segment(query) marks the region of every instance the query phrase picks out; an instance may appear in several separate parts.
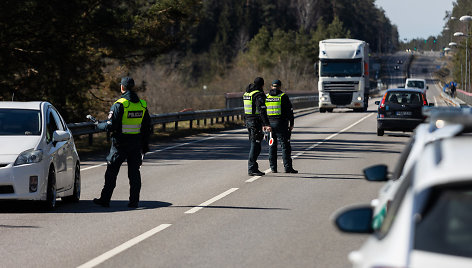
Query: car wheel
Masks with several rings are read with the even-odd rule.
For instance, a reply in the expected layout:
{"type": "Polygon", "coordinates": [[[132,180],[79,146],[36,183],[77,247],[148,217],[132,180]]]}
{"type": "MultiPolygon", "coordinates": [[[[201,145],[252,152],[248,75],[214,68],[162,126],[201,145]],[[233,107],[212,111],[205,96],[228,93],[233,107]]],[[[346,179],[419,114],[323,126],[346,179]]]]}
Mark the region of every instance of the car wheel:
{"type": "Polygon", "coordinates": [[[319,109],[320,113],[325,113],[326,112],[326,108],[321,108],[319,109]]]}
{"type": "Polygon", "coordinates": [[[380,128],[377,128],[377,136],[383,136],[384,134],[384,130],[380,128]]]}
{"type": "Polygon", "coordinates": [[[54,169],[51,167],[48,174],[47,192],[45,204],[46,209],[53,210],[56,206],[56,199],[57,195],[56,186],[56,175],[54,169]]]}
{"type": "Polygon", "coordinates": [[[62,198],[63,201],[68,202],[79,202],[80,198],[81,190],[81,185],[80,168],[80,164],[77,163],[75,170],[74,176],[74,180],[73,193],[71,196],[67,196],[62,198]]]}

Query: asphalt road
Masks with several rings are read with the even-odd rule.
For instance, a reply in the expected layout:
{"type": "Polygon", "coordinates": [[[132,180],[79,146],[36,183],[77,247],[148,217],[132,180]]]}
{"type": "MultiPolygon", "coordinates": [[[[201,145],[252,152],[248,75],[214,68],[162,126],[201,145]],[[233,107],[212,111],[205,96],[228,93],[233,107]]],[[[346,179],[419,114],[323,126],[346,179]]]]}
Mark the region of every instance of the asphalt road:
{"type": "MultiPolygon", "coordinates": [[[[338,232],[333,225],[331,217],[339,209],[350,204],[367,203],[376,196],[381,184],[368,182],[363,179],[362,168],[384,162],[392,169],[410,133],[387,132],[382,138],[376,135],[376,106],[372,103],[379,98],[370,100],[369,112],[355,113],[348,110],[336,110],[332,113],[307,112],[297,116],[292,141],[294,165],[300,174],[270,173],[262,177],[247,176],[247,155],[249,150],[246,129],[238,129],[215,134],[194,136],[163,144],[154,144],[141,169],[143,181],[140,208],[133,211],[127,207],[129,189],[126,164],[122,167],[110,208],[104,208],[94,205],[91,200],[100,195],[105,169],[103,159],[82,162],[82,200],[77,204],[66,204],[59,201],[57,211],[47,212],[30,203],[0,202],[0,249],[1,267],[235,267],[348,267],[347,254],[360,246],[366,237],[362,235],[349,235],[338,232]]],[[[262,171],[269,169],[267,153],[268,145],[264,143],[259,162],[262,171]]],[[[430,85],[430,93],[439,90],[430,85]]]]}

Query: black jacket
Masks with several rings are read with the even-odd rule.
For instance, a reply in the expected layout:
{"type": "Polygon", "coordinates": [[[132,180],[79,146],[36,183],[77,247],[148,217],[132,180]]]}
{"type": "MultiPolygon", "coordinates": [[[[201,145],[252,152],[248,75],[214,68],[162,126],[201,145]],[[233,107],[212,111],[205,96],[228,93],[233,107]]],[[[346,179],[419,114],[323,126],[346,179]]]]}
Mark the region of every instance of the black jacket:
{"type": "MultiPolygon", "coordinates": [[[[294,120],[293,107],[291,102],[287,94],[284,94],[281,99],[282,113],[281,115],[269,116],[270,120],[288,120],[290,124],[288,125],[290,126],[294,126],[294,120]]],[[[276,96],[282,93],[284,93],[279,89],[271,89],[269,93],[272,96],[276,96]]]]}
{"type": "MultiPolygon", "coordinates": [[[[122,103],[114,103],[111,108],[106,122],[98,124],[97,128],[101,130],[105,130],[112,133],[112,137],[117,143],[128,142],[133,139],[138,138],[141,144],[143,151],[148,151],[149,138],[152,130],[150,117],[147,107],[146,109],[143,118],[139,135],[130,135],[122,134],[122,118],[124,111],[122,103]]],[[[138,96],[135,92],[129,90],[121,95],[121,98],[124,98],[134,103],[141,101],[138,96]]]]}

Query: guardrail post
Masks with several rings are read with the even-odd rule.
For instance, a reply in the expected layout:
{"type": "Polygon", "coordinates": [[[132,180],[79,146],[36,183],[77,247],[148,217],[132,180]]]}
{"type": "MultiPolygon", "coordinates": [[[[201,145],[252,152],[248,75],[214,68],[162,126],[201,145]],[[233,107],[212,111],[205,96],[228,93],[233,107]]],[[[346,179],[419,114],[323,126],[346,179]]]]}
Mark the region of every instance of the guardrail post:
{"type": "Polygon", "coordinates": [[[204,126],[208,125],[207,124],[207,119],[205,117],[204,122],[204,126]]]}
{"type": "Polygon", "coordinates": [[[200,120],[198,119],[196,120],[197,124],[197,127],[201,126],[200,125],[200,120]]]}
{"type": "Polygon", "coordinates": [[[179,130],[178,129],[178,121],[175,121],[175,131],[179,130]]]}
{"type": "Polygon", "coordinates": [[[189,128],[192,129],[193,125],[193,120],[190,120],[189,123],[189,128]]]}
{"type": "Polygon", "coordinates": [[[90,146],[93,144],[93,134],[91,133],[89,134],[88,135],[88,142],[90,146]]]}
{"type": "Polygon", "coordinates": [[[210,120],[210,125],[213,125],[214,121],[214,119],[212,117],[210,120]]]}
{"type": "Polygon", "coordinates": [[[162,126],[163,133],[164,132],[166,131],[166,123],[163,123],[162,126]]]}

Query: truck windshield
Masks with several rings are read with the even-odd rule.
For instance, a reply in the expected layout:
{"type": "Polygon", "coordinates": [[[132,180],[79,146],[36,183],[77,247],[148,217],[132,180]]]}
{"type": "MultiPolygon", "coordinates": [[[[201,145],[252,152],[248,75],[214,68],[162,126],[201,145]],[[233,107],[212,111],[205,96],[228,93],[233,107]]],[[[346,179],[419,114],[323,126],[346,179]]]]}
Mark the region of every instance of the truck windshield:
{"type": "Polygon", "coordinates": [[[323,76],[349,76],[358,77],[362,76],[362,59],[345,59],[341,60],[321,60],[320,75],[323,76]]]}

